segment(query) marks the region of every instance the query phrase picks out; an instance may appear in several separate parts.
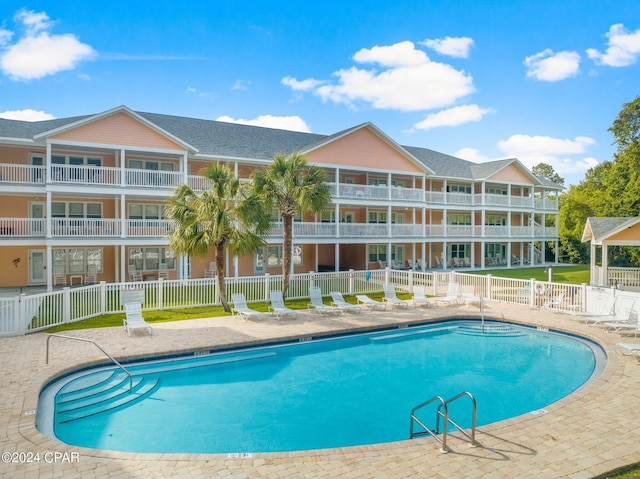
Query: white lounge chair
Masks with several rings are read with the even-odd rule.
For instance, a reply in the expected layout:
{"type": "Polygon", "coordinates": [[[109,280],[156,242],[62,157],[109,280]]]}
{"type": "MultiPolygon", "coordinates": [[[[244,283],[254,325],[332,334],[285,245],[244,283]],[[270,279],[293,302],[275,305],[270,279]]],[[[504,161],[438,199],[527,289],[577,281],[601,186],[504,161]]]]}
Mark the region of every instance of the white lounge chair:
{"type": "Polygon", "coordinates": [[[366,295],[356,295],[356,298],[359,304],[363,304],[370,311],[375,309],[386,310],[386,303],[384,302],[378,301],[371,298],[366,295]]]}
{"type": "Polygon", "coordinates": [[[631,300],[631,303],[625,302],[624,307],[621,300],[621,306],[616,314],[616,319],[612,321],[608,321],[602,324],[605,328],[605,330],[612,332],[617,332],[623,334],[632,332],[636,338],[640,327],[636,311],[634,310],[635,302],[631,300]]]}
{"type": "Polygon", "coordinates": [[[281,316],[289,316],[295,319],[297,317],[297,313],[293,310],[285,306],[283,296],[281,291],[277,290],[271,290],[270,293],[270,302],[269,311],[276,315],[277,319],[281,319],[281,316]]]}
{"type": "Polygon", "coordinates": [[[615,305],[616,297],[612,295],[608,295],[602,305],[599,311],[593,313],[583,312],[577,312],[573,313],[576,320],[584,321],[586,324],[600,322],[606,322],[615,318],[615,305]]]}
{"type": "Polygon", "coordinates": [[[310,302],[307,306],[309,311],[314,310],[321,314],[339,314],[344,312],[338,307],[332,306],[324,304],[322,297],[321,290],[319,287],[313,287],[309,289],[310,302]]]}
{"type": "Polygon", "coordinates": [[[562,308],[565,296],[565,293],[563,290],[554,297],[544,302],[542,306],[543,309],[560,309],[562,308]]]}
{"type": "Polygon", "coordinates": [[[339,308],[342,313],[350,311],[350,312],[359,313],[361,310],[360,306],[352,304],[346,301],[343,296],[341,292],[336,292],[334,291],[329,293],[332,299],[332,303],[335,307],[339,308]]]}
{"type": "Polygon", "coordinates": [[[398,307],[408,308],[408,302],[399,299],[396,295],[395,288],[393,284],[386,284],[383,286],[384,294],[383,300],[391,305],[392,308],[397,306],[398,307]]]}
{"type": "Polygon", "coordinates": [[[152,333],[152,328],[150,324],[145,321],[142,315],[142,308],[140,303],[127,303],[125,306],[125,310],[126,316],[123,320],[124,328],[127,332],[129,336],[131,336],[131,332],[136,329],[146,329],[150,336],[152,333]]]}
{"type": "Polygon", "coordinates": [[[640,359],[640,344],[628,343],[616,343],[617,350],[621,355],[634,356],[638,359],[640,359]]]}
{"type": "Polygon", "coordinates": [[[242,293],[232,293],[232,313],[234,316],[237,315],[244,321],[246,321],[250,318],[259,318],[263,313],[248,307],[245,295],[242,293]]]}
{"type": "Polygon", "coordinates": [[[424,304],[428,307],[431,307],[431,302],[426,296],[426,290],[425,286],[419,285],[414,285],[412,289],[413,293],[412,301],[415,308],[419,304],[424,304]]]}
{"type": "Polygon", "coordinates": [[[600,325],[611,324],[619,322],[629,322],[630,318],[633,313],[635,302],[632,298],[616,298],[612,314],[605,314],[598,316],[594,316],[586,317],[585,320],[592,325],[600,325]]]}
{"type": "Polygon", "coordinates": [[[442,297],[435,297],[435,304],[437,305],[440,303],[445,303],[449,304],[454,303],[458,303],[460,295],[459,292],[459,283],[455,282],[449,282],[448,285],[447,292],[446,296],[442,297]]]}
{"type": "Polygon", "coordinates": [[[516,265],[520,264],[520,259],[514,254],[512,254],[512,265],[516,265]]]}
{"type": "Polygon", "coordinates": [[[406,260],[408,268],[412,270],[416,270],[416,265],[413,259],[410,258],[406,260]]]}

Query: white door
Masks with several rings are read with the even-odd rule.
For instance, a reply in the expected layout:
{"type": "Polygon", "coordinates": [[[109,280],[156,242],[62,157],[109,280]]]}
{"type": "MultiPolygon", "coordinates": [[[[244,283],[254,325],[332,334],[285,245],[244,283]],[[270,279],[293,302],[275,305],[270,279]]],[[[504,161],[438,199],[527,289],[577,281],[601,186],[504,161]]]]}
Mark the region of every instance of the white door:
{"type": "Polygon", "coordinates": [[[31,202],[29,206],[30,210],[30,218],[35,219],[30,224],[29,232],[31,236],[44,236],[45,233],[44,228],[44,222],[38,220],[42,220],[45,216],[45,207],[44,203],[31,202]]]}
{"type": "Polygon", "coordinates": [[[47,268],[46,261],[46,250],[29,250],[29,277],[28,279],[29,285],[39,285],[46,284],[47,280],[46,273],[47,268]]]}

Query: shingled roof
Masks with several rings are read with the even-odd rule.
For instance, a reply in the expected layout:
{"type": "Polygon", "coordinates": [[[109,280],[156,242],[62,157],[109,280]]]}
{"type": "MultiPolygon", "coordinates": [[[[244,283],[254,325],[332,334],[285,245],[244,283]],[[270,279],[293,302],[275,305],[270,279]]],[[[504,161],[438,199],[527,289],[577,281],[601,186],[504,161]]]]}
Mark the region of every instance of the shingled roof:
{"type": "Polygon", "coordinates": [[[582,242],[591,241],[597,244],[601,244],[602,241],[616,234],[622,230],[633,226],[640,222],[640,217],[636,216],[632,217],[588,217],[582,237],[582,242]]]}
{"type": "MultiPolygon", "coordinates": [[[[329,135],[325,135],[254,126],[154,113],[142,112],[133,112],[125,107],[118,107],[112,111],[124,110],[140,116],[168,133],[197,149],[197,156],[270,161],[277,153],[288,154],[295,151],[309,151],[323,143],[369,124],[360,125],[329,135]]],[[[427,174],[432,173],[439,177],[472,180],[479,180],[489,177],[517,159],[498,160],[482,163],[475,163],[429,149],[411,146],[395,145],[401,150],[405,150],[408,155],[424,165],[427,174]]],[[[74,117],[32,122],[14,120],[0,119],[0,139],[34,141],[34,138],[75,123],[90,119],[97,115],[85,115],[74,117]]],[[[551,187],[561,188],[545,179],[538,178],[540,184],[551,187]]]]}

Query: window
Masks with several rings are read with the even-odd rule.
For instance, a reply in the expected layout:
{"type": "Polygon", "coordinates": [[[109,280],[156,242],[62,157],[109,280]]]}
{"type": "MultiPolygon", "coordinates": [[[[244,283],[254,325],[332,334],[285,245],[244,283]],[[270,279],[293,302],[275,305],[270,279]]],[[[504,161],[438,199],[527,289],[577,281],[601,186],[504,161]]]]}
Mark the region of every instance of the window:
{"type": "Polygon", "coordinates": [[[506,217],[502,216],[494,215],[487,215],[485,218],[485,225],[490,226],[505,226],[506,224],[506,217]]]}
{"type": "Polygon", "coordinates": [[[387,223],[387,212],[384,212],[370,211],[368,215],[369,221],[367,222],[372,223],[384,224],[387,223]]]}
{"type": "Polygon", "coordinates": [[[497,187],[488,187],[490,186],[486,187],[486,194],[499,195],[507,195],[507,191],[505,188],[497,187]]]}
{"type": "Polygon", "coordinates": [[[465,214],[449,214],[447,217],[447,224],[452,225],[471,225],[471,215],[465,214]]]}
{"type": "Polygon", "coordinates": [[[336,222],[335,217],[335,210],[326,210],[326,209],[322,211],[321,216],[321,222],[328,223],[334,223],[336,222]]]}
{"type": "Polygon", "coordinates": [[[498,243],[489,243],[485,245],[485,258],[506,258],[506,245],[498,243]]]}
{"type": "Polygon", "coordinates": [[[135,169],[139,169],[155,171],[174,171],[174,163],[168,162],[153,161],[149,160],[133,159],[129,159],[128,163],[130,168],[135,169]]]}
{"type": "MultiPolygon", "coordinates": [[[[280,210],[276,208],[272,208],[271,210],[270,217],[271,222],[282,222],[282,217],[281,212],[280,210]]],[[[293,222],[298,222],[302,221],[302,217],[301,212],[297,212],[293,219],[295,221],[293,222]]]]}
{"type": "Polygon", "coordinates": [[[368,180],[368,184],[371,185],[382,186],[386,186],[387,184],[387,179],[385,178],[369,178],[368,180]]]}
{"type": "MultiPolygon", "coordinates": [[[[283,261],[283,246],[267,246],[267,266],[281,266],[283,261]]],[[[302,247],[297,245],[293,245],[292,250],[292,261],[294,266],[298,266],[302,265],[302,247]]]]}
{"type": "Polygon", "coordinates": [[[463,193],[470,194],[471,192],[471,186],[469,185],[464,185],[452,184],[447,186],[447,190],[448,192],[459,193],[463,193]]]}
{"type": "Polygon", "coordinates": [[[103,272],[103,252],[101,248],[54,248],[52,252],[53,258],[53,265],[54,271],[62,271],[71,274],[83,274],[87,272],[89,265],[95,266],[98,272],[103,272]]]}
{"type": "Polygon", "coordinates": [[[52,217],[57,218],[89,218],[98,219],[102,218],[102,203],[65,202],[52,202],[52,217]]]}
{"type": "Polygon", "coordinates": [[[168,270],[175,270],[176,267],[175,256],[172,251],[166,248],[158,247],[148,247],[146,248],[129,248],[128,252],[129,264],[133,264],[137,271],[158,271],[160,263],[166,263],[168,270]]]}
{"type": "Polygon", "coordinates": [[[139,220],[144,219],[164,219],[165,215],[166,205],[154,204],[140,204],[132,203],[128,205],[129,215],[129,219],[139,220]]]}
{"type": "Polygon", "coordinates": [[[374,263],[380,261],[387,261],[387,244],[372,244],[368,246],[369,263],[370,262],[374,263]]]}
{"type": "Polygon", "coordinates": [[[450,247],[451,254],[451,258],[457,258],[461,259],[464,258],[468,258],[472,255],[470,254],[471,248],[471,244],[451,244],[450,247]]]}
{"type": "Polygon", "coordinates": [[[103,158],[99,157],[76,155],[51,155],[51,164],[64,165],[83,165],[98,166],[102,166],[102,159],[103,158]]]}

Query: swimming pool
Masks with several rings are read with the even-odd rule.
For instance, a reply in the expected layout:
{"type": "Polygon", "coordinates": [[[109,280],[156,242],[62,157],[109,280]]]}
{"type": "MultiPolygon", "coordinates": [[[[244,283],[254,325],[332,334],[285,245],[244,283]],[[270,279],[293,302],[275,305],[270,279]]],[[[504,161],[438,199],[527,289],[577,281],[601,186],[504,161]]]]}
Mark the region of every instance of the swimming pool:
{"type": "MultiPolygon", "coordinates": [[[[118,368],[106,367],[82,371],[50,383],[42,392],[36,422],[40,431],[71,445],[132,452],[229,453],[293,451],[389,442],[408,438],[410,411],[414,406],[437,394],[447,398],[465,390],[474,394],[478,405],[478,426],[542,409],[577,389],[602,369],[605,355],[596,345],[579,338],[505,323],[487,322],[483,333],[478,321],[450,321],[429,325],[228,352],[127,364],[126,368],[134,375],[134,390],[130,393],[128,378],[118,368]]],[[[461,402],[450,407],[450,414],[465,428],[470,424],[470,408],[461,402]]]]}

